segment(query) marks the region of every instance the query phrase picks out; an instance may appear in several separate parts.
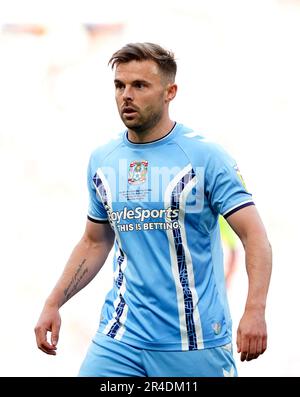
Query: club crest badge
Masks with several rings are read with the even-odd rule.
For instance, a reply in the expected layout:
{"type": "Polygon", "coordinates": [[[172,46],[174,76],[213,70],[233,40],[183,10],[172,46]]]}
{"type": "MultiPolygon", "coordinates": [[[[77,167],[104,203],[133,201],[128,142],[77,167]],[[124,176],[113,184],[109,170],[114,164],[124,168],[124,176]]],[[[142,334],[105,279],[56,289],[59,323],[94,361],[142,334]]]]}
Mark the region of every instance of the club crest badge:
{"type": "Polygon", "coordinates": [[[148,161],[144,160],[138,161],[137,160],[131,162],[129,168],[128,176],[128,180],[129,184],[136,185],[143,184],[146,180],[148,165],[148,161]]]}
{"type": "Polygon", "coordinates": [[[213,332],[214,330],[215,335],[219,335],[221,331],[221,325],[218,321],[217,323],[212,324],[213,332]]]}

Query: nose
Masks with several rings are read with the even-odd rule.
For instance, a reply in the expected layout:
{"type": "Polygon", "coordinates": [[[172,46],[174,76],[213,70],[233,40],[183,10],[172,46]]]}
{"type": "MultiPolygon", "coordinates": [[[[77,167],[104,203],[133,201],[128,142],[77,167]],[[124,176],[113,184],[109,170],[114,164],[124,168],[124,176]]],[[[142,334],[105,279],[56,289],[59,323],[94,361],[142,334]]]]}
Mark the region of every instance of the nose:
{"type": "Polygon", "coordinates": [[[124,101],[132,101],[133,99],[133,93],[132,89],[128,84],[124,89],[123,94],[122,96],[124,101]]]}

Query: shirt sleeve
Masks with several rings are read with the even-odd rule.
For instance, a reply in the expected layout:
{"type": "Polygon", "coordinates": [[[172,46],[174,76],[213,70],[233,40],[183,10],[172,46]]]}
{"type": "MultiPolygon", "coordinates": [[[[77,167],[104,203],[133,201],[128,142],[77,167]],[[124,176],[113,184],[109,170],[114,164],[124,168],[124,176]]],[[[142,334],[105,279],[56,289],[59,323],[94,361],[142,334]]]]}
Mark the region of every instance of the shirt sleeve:
{"type": "Polygon", "coordinates": [[[88,165],[87,176],[87,183],[89,195],[89,202],[87,218],[91,221],[97,223],[108,223],[108,217],[107,212],[104,206],[101,198],[94,182],[94,178],[96,171],[92,166],[92,157],[91,157],[88,165]]]}
{"type": "Polygon", "coordinates": [[[219,146],[215,146],[211,153],[208,164],[206,175],[206,193],[211,206],[215,212],[221,214],[226,219],[227,217],[240,209],[250,205],[254,205],[252,196],[247,190],[245,184],[235,161],[219,146]]]}

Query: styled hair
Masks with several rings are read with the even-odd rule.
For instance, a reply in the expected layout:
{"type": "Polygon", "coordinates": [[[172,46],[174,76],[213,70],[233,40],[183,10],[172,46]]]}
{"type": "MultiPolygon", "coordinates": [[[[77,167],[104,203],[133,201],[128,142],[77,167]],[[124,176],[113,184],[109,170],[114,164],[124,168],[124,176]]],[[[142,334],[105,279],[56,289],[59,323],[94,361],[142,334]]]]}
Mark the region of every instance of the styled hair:
{"type": "Polygon", "coordinates": [[[174,82],[176,76],[177,66],[174,56],[173,52],[167,50],[158,45],[153,43],[146,42],[144,43],[129,43],[113,54],[108,63],[113,68],[118,65],[123,63],[127,63],[134,60],[137,61],[152,60],[157,64],[160,71],[165,77],[174,82]]]}

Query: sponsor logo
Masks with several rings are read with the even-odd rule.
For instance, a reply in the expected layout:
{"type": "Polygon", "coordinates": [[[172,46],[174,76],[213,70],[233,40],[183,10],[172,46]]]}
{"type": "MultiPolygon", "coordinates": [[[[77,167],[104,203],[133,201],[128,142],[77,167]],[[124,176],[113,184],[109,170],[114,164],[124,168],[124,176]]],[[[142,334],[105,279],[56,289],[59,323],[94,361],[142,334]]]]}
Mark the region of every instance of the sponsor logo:
{"type": "Polygon", "coordinates": [[[144,209],[141,207],[137,207],[133,209],[129,209],[125,206],[123,210],[119,211],[112,211],[110,207],[106,204],[105,208],[108,214],[110,221],[113,222],[120,223],[120,221],[132,220],[136,220],[142,222],[146,221],[150,218],[154,219],[163,218],[167,222],[171,222],[178,218],[179,210],[177,209],[173,209],[170,207],[166,209],[144,209]]]}
{"type": "Polygon", "coordinates": [[[242,184],[246,191],[247,191],[246,185],[244,180],[239,169],[237,165],[235,165],[234,168],[242,184]]]}
{"type": "Polygon", "coordinates": [[[117,228],[121,232],[148,230],[164,230],[179,229],[180,227],[178,220],[179,213],[179,209],[174,209],[170,207],[166,209],[143,209],[142,207],[138,207],[131,209],[125,206],[122,211],[114,211],[107,205],[105,205],[109,220],[113,228],[117,228]]]}

